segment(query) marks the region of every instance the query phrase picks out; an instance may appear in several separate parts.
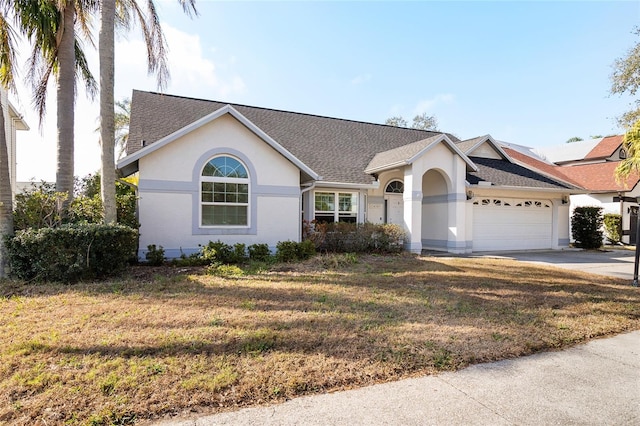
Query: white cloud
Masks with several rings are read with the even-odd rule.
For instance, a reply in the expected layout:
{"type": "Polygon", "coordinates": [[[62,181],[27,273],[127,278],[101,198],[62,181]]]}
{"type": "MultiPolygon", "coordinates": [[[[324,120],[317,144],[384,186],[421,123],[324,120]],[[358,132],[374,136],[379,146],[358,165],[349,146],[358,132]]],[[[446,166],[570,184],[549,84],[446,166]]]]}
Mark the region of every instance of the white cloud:
{"type": "MultiPolygon", "coordinates": [[[[246,91],[246,86],[237,69],[240,58],[231,57],[219,62],[210,58],[218,51],[202,42],[199,36],[184,32],[164,23],[163,27],[169,48],[168,57],[171,79],[165,91],[172,94],[224,100],[228,96],[246,91]]],[[[56,130],[55,85],[51,83],[47,104],[47,113],[42,133],[38,129],[37,116],[30,103],[30,91],[23,88],[19,90],[19,100],[12,96],[12,101],[24,116],[30,126],[30,131],[18,133],[17,164],[18,180],[36,179],[55,180],[56,154],[56,130]]],[[[132,89],[157,91],[155,77],[147,75],[146,50],[139,35],[132,33],[128,39],[116,40],[115,100],[131,96],[132,89]]],[[[75,127],[75,174],[81,176],[98,171],[100,164],[100,153],[96,131],[99,109],[97,101],[89,102],[80,87],[76,104],[75,127]]],[[[88,61],[96,79],[98,79],[98,66],[97,53],[89,47],[85,46],[88,61]]],[[[28,47],[17,49],[28,53],[28,47]]],[[[27,75],[24,71],[19,75],[27,75]]],[[[23,63],[25,58],[19,58],[23,63]]]]}
{"type": "MultiPolygon", "coordinates": [[[[203,46],[200,36],[184,32],[164,23],[163,29],[168,43],[168,61],[171,78],[165,92],[173,94],[217,99],[223,98],[231,94],[244,92],[247,88],[239,74],[233,72],[234,66],[238,61],[237,57],[231,56],[223,66],[218,67],[208,55],[212,55],[216,50],[208,46],[203,46]]],[[[146,58],[146,50],[140,37],[118,43],[116,57],[117,87],[125,87],[129,91],[133,88],[144,90],[156,90],[155,79],[146,73],[146,63],[139,58],[146,58]]]]}
{"type": "Polygon", "coordinates": [[[420,100],[415,107],[413,113],[416,115],[424,113],[430,113],[434,110],[436,106],[443,104],[451,104],[455,102],[455,96],[452,94],[438,94],[432,98],[424,100],[420,100]]]}
{"type": "Polygon", "coordinates": [[[359,85],[367,82],[371,80],[372,79],[372,75],[368,73],[366,73],[357,76],[351,80],[351,84],[355,85],[359,85]]]}

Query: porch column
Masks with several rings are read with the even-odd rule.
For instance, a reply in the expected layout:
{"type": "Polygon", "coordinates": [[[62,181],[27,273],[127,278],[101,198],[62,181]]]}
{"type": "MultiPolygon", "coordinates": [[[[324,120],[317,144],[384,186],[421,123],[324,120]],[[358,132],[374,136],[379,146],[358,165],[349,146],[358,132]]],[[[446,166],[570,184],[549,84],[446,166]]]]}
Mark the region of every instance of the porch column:
{"type": "Polygon", "coordinates": [[[466,218],[467,212],[466,187],[465,185],[466,175],[466,164],[459,156],[454,156],[453,160],[451,181],[452,179],[452,185],[451,192],[448,196],[448,232],[447,251],[451,253],[460,254],[470,252],[471,248],[467,249],[467,235],[466,228],[467,222],[466,218]]]}
{"type": "Polygon", "coordinates": [[[561,204],[561,200],[555,199],[551,199],[552,205],[552,249],[559,249],[559,222],[560,214],[559,209],[561,204]]]}
{"type": "Polygon", "coordinates": [[[413,166],[406,166],[404,173],[404,190],[403,194],[404,212],[404,223],[407,234],[407,239],[405,245],[405,249],[413,253],[421,254],[422,250],[422,228],[421,230],[422,221],[421,217],[422,213],[422,175],[414,176],[413,166]]]}

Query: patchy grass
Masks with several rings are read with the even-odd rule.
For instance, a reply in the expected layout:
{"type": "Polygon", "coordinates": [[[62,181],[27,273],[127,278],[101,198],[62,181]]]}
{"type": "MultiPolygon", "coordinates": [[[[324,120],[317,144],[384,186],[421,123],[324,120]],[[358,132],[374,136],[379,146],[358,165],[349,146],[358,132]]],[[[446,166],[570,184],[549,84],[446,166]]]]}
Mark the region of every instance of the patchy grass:
{"type": "Polygon", "coordinates": [[[496,259],[422,258],[403,254],[396,256],[319,256],[302,264],[258,268],[256,274],[204,275],[202,269],[132,268],[128,279],[74,285],[38,284],[0,281],[0,423],[25,424],[124,424],[195,412],[207,413],[269,402],[280,401],[305,394],[326,392],[461,368],[473,363],[497,360],[566,347],[596,337],[640,328],[640,291],[621,280],[496,259]]]}

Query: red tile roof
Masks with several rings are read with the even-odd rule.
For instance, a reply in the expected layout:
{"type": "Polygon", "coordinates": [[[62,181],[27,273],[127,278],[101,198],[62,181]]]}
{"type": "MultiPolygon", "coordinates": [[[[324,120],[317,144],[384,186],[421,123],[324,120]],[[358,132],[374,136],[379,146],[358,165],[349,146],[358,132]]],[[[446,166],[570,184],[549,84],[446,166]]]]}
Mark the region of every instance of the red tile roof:
{"type": "Polygon", "coordinates": [[[571,184],[582,187],[580,183],[574,180],[562,173],[563,168],[542,161],[507,147],[503,146],[503,150],[512,158],[517,161],[533,168],[547,175],[571,184]]]}
{"type": "Polygon", "coordinates": [[[611,156],[618,148],[622,144],[623,140],[623,135],[616,135],[603,138],[601,142],[592,149],[585,157],[585,159],[589,159],[604,158],[611,156]]]}
{"type": "Polygon", "coordinates": [[[562,167],[562,172],[573,180],[577,182],[586,189],[592,191],[629,191],[633,189],[640,179],[639,173],[633,172],[624,182],[617,182],[615,176],[615,170],[620,161],[611,161],[605,162],[562,167]]]}

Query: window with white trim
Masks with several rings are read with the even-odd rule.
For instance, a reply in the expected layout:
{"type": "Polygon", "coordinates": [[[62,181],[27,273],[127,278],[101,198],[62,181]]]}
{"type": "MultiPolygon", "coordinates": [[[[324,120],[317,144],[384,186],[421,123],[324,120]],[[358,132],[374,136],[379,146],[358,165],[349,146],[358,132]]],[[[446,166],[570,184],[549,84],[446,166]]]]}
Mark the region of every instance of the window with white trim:
{"type": "Polygon", "coordinates": [[[201,206],[201,227],[216,226],[244,227],[249,225],[249,178],[246,167],[238,160],[231,156],[216,156],[205,165],[201,174],[200,196],[201,206]]]}
{"type": "Polygon", "coordinates": [[[315,206],[314,217],[317,222],[344,222],[357,223],[358,201],[358,193],[336,192],[323,192],[319,191],[315,193],[315,206]]]}

